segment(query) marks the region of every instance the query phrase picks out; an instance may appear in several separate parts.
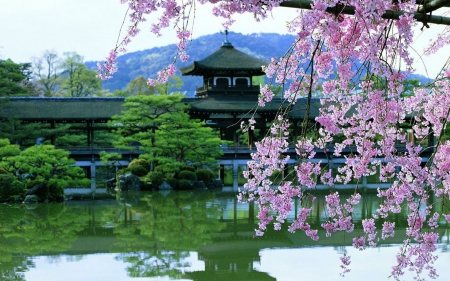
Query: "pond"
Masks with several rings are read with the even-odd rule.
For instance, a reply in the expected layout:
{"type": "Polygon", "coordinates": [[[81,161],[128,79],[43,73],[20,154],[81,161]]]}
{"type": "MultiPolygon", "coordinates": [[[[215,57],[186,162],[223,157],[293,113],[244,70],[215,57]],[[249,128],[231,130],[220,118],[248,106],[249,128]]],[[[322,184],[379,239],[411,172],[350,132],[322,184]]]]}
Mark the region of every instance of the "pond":
{"type": "MultiPolygon", "coordinates": [[[[320,241],[314,242],[302,233],[291,234],[284,229],[280,231],[269,230],[264,237],[254,238],[254,230],[257,225],[256,215],[258,210],[253,204],[241,204],[236,200],[236,190],[224,188],[218,191],[179,191],[101,194],[94,200],[90,197],[74,197],[70,200],[60,203],[29,205],[0,204],[0,280],[54,281],[106,280],[110,281],[139,280],[350,280],[387,280],[400,245],[405,237],[405,211],[396,217],[396,237],[384,241],[376,248],[369,248],[361,252],[351,246],[351,235],[335,234],[325,239],[325,231],[319,231],[320,241]],[[345,278],[341,278],[340,257],[344,254],[352,256],[351,270],[345,278]]],[[[439,229],[440,243],[437,252],[439,258],[435,265],[440,276],[437,280],[450,280],[449,232],[445,224],[439,229]]],[[[378,207],[379,199],[374,195],[367,195],[365,202],[357,207],[354,214],[354,220],[359,221],[378,207]]],[[[325,220],[323,198],[319,193],[308,222],[316,228],[325,220]]],[[[413,280],[414,275],[407,273],[401,280],[413,280]]],[[[293,210],[290,219],[297,215],[293,210]]]]}

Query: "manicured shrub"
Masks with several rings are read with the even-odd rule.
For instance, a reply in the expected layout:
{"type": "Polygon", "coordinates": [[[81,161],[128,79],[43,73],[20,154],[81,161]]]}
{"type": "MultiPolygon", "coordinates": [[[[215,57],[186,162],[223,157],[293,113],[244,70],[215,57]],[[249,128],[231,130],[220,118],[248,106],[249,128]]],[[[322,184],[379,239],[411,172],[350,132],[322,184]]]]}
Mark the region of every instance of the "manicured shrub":
{"type": "MultiPolygon", "coordinates": [[[[64,194],[64,188],[60,186],[59,186],[55,183],[51,184],[53,183],[46,182],[42,187],[38,189],[35,193],[41,200],[46,201],[44,200],[55,201],[59,201],[63,200],[64,194]]],[[[34,187],[43,183],[43,180],[32,180],[27,183],[27,189],[29,189],[34,188],[34,187]]]]}
{"type": "Polygon", "coordinates": [[[130,167],[129,168],[132,174],[137,176],[140,177],[145,176],[149,171],[144,166],[138,165],[134,165],[130,167]]]}
{"type": "Polygon", "coordinates": [[[118,181],[119,176],[124,175],[131,173],[131,169],[127,168],[123,168],[123,169],[118,170],[116,174],[116,180],[118,181]]]}
{"type": "Polygon", "coordinates": [[[170,177],[172,178],[166,178],[166,182],[174,189],[177,189],[178,187],[178,180],[174,178],[170,177]]]}
{"type": "Polygon", "coordinates": [[[196,177],[197,175],[197,180],[202,181],[207,185],[216,177],[214,173],[214,172],[211,171],[206,169],[199,169],[195,171],[196,177]]]}
{"type": "Polygon", "coordinates": [[[179,181],[180,180],[186,180],[195,181],[197,180],[197,176],[196,176],[195,172],[186,170],[181,170],[178,176],[179,181]]]}
{"type": "Polygon", "coordinates": [[[160,172],[149,172],[146,177],[147,182],[154,188],[157,188],[163,183],[164,179],[164,175],[160,172]]]}
{"type": "Polygon", "coordinates": [[[150,171],[150,162],[148,160],[142,159],[134,159],[129,163],[128,168],[131,168],[135,166],[142,166],[147,172],[150,171]]]}
{"type": "Polygon", "coordinates": [[[176,189],[183,190],[191,189],[191,185],[189,180],[183,179],[182,179],[178,181],[178,188],[176,189]]]}
{"type": "Polygon", "coordinates": [[[13,174],[0,174],[0,201],[3,201],[2,202],[11,200],[11,197],[19,195],[22,199],[23,197],[26,189],[24,183],[23,183],[16,178],[13,174]]]}
{"type": "Polygon", "coordinates": [[[195,167],[191,166],[189,166],[185,165],[187,166],[182,166],[178,169],[181,171],[188,171],[195,172],[195,167]]]}

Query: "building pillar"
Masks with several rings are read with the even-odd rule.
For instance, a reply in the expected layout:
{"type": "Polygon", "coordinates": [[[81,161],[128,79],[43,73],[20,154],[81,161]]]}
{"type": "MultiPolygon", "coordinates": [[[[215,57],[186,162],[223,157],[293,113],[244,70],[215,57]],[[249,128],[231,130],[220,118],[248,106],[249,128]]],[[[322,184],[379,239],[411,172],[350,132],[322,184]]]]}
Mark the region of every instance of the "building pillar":
{"type": "Polygon", "coordinates": [[[95,191],[96,187],[96,167],[94,159],[93,160],[91,163],[90,167],[91,181],[91,190],[94,191],[95,191]]]}
{"type": "Polygon", "coordinates": [[[238,162],[237,160],[233,160],[233,164],[232,162],[233,168],[233,188],[238,188],[238,162]]]}
{"type": "Polygon", "coordinates": [[[252,148],[254,140],[254,131],[250,129],[248,131],[248,145],[249,149],[253,149],[252,148]]]}

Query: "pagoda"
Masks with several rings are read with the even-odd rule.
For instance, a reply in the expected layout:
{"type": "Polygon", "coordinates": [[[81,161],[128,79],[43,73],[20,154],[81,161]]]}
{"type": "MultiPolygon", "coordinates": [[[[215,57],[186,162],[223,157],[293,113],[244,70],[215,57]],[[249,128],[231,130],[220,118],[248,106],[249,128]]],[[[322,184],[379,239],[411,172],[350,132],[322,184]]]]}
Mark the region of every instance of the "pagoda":
{"type": "MultiPolygon", "coordinates": [[[[219,129],[221,139],[230,141],[235,146],[244,146],[239,130],[241,122],[253,118],[257,121],[256,125],[260,136],[265,134],[266,122],[273,119],[278,108],[279,104],[268,105],[265,107],[257,109],[257,102],[260,91],[260,86],[252,83],[253,77],[264,75],[262,65],[268,65],[268,62],[261,59],[250,56],[238,50],[229,42],[227,38],[219,49],[202,60],[195,61],[190,65],[183,67],[179,69],[183,76],[191,75],[203,77],[203,85],[196,88],[195,99],[189,100],[191,117],[200,119],[205,121],[208,126],[219,129]]],[[[244,138],[247,139],[245,146],[252,146],[253,142],[253,130],[244,138]]]]}

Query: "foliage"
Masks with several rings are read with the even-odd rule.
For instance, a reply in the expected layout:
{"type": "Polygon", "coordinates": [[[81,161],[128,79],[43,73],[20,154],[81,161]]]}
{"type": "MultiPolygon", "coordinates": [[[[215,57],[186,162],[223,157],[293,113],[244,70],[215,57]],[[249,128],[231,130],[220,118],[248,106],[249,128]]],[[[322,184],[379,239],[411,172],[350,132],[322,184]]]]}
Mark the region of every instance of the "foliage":
{"type": "Polygon", "coordinates": [[[128,168],[132,168],[132,167],[137,165],[141,166],[145,168],[147,172],[150,171],[150,163],[145,159],[134,159],[129,163],[128,168]]]}
{"type": "Polygon", "coordinates": [[[57,52],[53,50],[47,50],[43,52],[41,57],[34,59],[33,66],[33,73],[37,84],[40,85],[42,94],[45,97],[50,97],[55,95],[59,89],[63,80],[61,73],[61,60],[58,56],[57,52]]]}
{"type": "Polygon", "coordinates": [[[179,171],[188,171],[195,172],[196,170],[194,166],[182,165],[184,166],[180,166],[179,169],[179,171]]]}
{"type": "MultiPolygon", "coordinates": [[[[432,265],[437,257],[435,253],[440,234],[436,231],[439,221],[450,222],[449,211],[434,212],[433,197],[449,199],[450,155],[450,142],[443,133],[450,118],[450,63],[443,61],[442,70],[435,81],[427,85],[405,91],[405,82],[416,66],[410,52],[413,48],[415,26],[418,18],[441,7],[446,1],[435,1],[422,5],[413,1],[363,1],[351,0],[343,2],[318,0],[304,7],[312,10],[299,12],[296,18],[288,24],[289,30],[298,36],[284,56],[274,59],[263,68],[268,78],[285,86],[283,94],[284,104],[277,112],[268,134],[257,145],[257,152],[252,154],[252,161],[248,162],[249,170],[243,173],[248,180],[239,196],[242,201],[252,200],[260,207],[258,236],[262,236],[271,222],[278,231],[292,210],[292,202],[299,199],[298,215],[288,227],[289,231],[302,231],[313,240],[318,240],[317,231],[306,221],[319,179],[329,190],[325,207],[329,218],[321,225],[330,237],[335,232],[351,232],[361,228],[362,233],[353,233],[353,246],[360,250],[377,245],[378,240],[394,236],[392,216],[404,205],[409,211],[407,237],[397,256],[397,264],[392,267],[392,275],[397,281],[407,269],[420,275],[426,269],[431,279],[438,276],[432,265]],[[384,199],[379,208],[371,217],[358,222],[354,221],[353,206],[359,203],[363,197],[358,184],[351,198],[342,201],[336,185],[362,181],[364,177],[372,175],[379,169],[381,182],[396,178],[388,189],[378,191],[378,196],[384,199]],[[315,121],[321,125],[317,139],[308,135],[308,126],[302,126],[301,133],[294,143],[290,143],[289,128],[291,111],[299,101],[305,104],[303,120],[305,124],[311,119],[311,101],[318,88],[321,88],[321,107],[315,121]],[[269,177],[276,171],[283,172],[292,157],[287,153],[291,145],[295,146],[295,180],[287,179],[276,189],[269,177]],[[404,130],[398,125],[410,122],[417,142],[407,139],[404,130]],[[334,157],[341,157],[345,161],[335,174],[331,171],[334,157]],[[363,78],[376,75],[386,87],[381,88],[373,81],[363,78]],[[325,152],[324,162],[310,160],[317,157],[317,151],[325,152]],[[341,142],[333,143],[333,137],[342,133],[346,138],[341,142]],[[425,147],[419,144],[428,139],[432,141],[425,147]],[[352,147],[351,153],[343,153],[347,147],[352,147]],[[378,231],[375,222],[383,227],[378,231]],[[333,147],[333,151],[328,151],[328,146],[333,147]]],[[[100,66],[101,76],[107,78],[116,71],[116,57],[139,31],[137,26],[150,15],[163,11],[164,17],[154,17],[152,32],[159,35],[165,27],[174,26],[178,37],[177,56],[183,62],[188,61],[187,48],[191,35],[188,23],[195,18],[195,5],[208,3],[214,6],[213,11],[224,18],[226,29],[234,22],[234,15],[249,12],[258,20],[271,15],[271,10],[278,6],[295,5],[290,1],[273,0],[263,1],[215,1],[184,2],[172,0],[168,3],[152,0],[143,0],[136,6],[134,1],[129,1],[131,23],[128,32],[111,52],[105,63],[100,66]],[[148,5],[153,9],[142,10],[142,5],[148,5]]],[[[450,28],[446,28],[425,50],[426,56],[450,45],[450,28]]],[[[262,107],[273,100],[275,94],[267,83],[261,90],[257,106],[262,107]]],[[[163,83],[176,72],[176,67],[171,64],[159,72],[155,82],[163,83]]],[[[343,274],[349,272],[350,256],[341,256],[343,274]]],[[[250,119],[243,129],[250,130],[256,120],[250,119]]]]}
{"type": "Polygon", "coordinates": [[[152,145],[142,146],[140,143],[145,140],[154,141],[156,128],[165,120],[164,116],[182,112],[186,109],[186,105],[180,103],[183,96],[179,94],[164,96],[157,96],[153,95],[149,96],[142,95],[132,96],[125,99],[124,109],[121,115],[113,116],[108,125],[112,128],[113,132],[117,137],[117,141],[114,142],[114,146],[117,148],[132,150],[138,148],[148,152],[152,145]]]}
{"type": "Polygon", "coordinates": [[[143,166],[141,165],[134,165],[132,166],[131,167],[129,166],[128,168],[132,174],[137,176],[140,177],[144,176],[150,171],[143,166]]]}
{"type": "Polygon", "coordinates": [[[186,164],[205,165],[213,165],[217,162],[216,158],[220,156],[222,152],[220,148],[221,141],[213,131],[202,122],[190,119],[186,112],[187,106],[181,102],[183,96],[178,94],[159,96],[148,96],[140,95],[127,98],[124,105],[125,110],[118,116],[114,116],[109,123],[117,137],[117,141],[114,143],[115,147],[125,149],[133,149],[138,148],[146,153],[141,158],[147,159],[151,162],[155,161],[160,165],[164,165],[168,170],[175,171],[181,166],[186,164]]]}
{"type": "Polygon", "coordinates": [[[34,58],[33,69],[33,75],[36,82],[40,89],[41,95],[45,97],[59,96],[70,97],[90,97],[99,95],[103,95],[102,91],[102,83],[96,77],[96,72],[88,69],[83,61],[83,57],[74,52],[67,52],[63,54],[63,58],[59,57],[56,51],[50,50],[45,50],[40,58],[34,58]]]}
{"type": "Polygon", "coordinates": [[[177,185],[177,189],[182,190],[187,190],[192,189],[191,185],[191,181],[186,179],[180,179],[179,181],[178,179],[177,185]]]}
{"type": "MultiPolygon", "coordinates": [[[[45,188],[51,193],[45,194],[42,199],[48,198],[55,200],[56,198],[51,196],[60,196],[63,188],[70,187],[87,186],[90,181],[86,178],[82,168],[73,165],[75,161],[69,158],[69,152],[60,149],[56,149],[50,145],[31,146],[22,151],[17,155],[6,157],[0,163],[1,167],[13,173],[20,171],[19,175],[31,175],[37,181],[45,184],[45,188]]],[[[30,178],[27,178],[24,183],[32,182],[30,178]]]]}
{"type": "Polygon", "coordinates": [[[30,78],[31,70],[30,72],[31,65],[30,63],[18,64],[9,59],[5,60],[0,60],[0,96],[4,97],[17,96],[27,96],[33,93],[33,88],[30,82],[30,78]]]}
{"type": "Polygon", "coordinates": [[[175,190],[178,189],[178,180],[172,177],[169,177],[164,180],[175,190]]]}
{"type": "Polygon", "coordinates": [[[196,173],[191,171],[183,170],[184,171],[180,171],[180,173],[178,175],[178,179],[183,180],[196,181],[197,179],[196,173]]]}
{"type": "Polygon", "coordinates": [[[129,82],[126,88],[129,95],[165,95],[169,94],[171,89],[174,88],[179,89],[183,84],[182,79],[177,76],[172,77],[169,82],[163,83],[158,83],[153,86],[148,85],[147,80],[142,76],[138,76],[140,77],[134,79],[129,82]]]}
{"type": "Polygon", "coordinates": [[[165,178],[163,173],[154,171],[156,172],[149,172],[146,177],[146,181],[150,183],[153,188],[157,188],[164,182],[165,178]]]}
{"type": "MultiPolygon", "coordinates": [[[[217,163],[216,159],[222,155],[222,150],[220,149],[221,141],[211,127],[206,127],[204,123],[194,119],[190,119],[188,113],[180,113],[176,115],[166,116],[168,118],[158,128],[155,134],[154,151],[157,159],[159,163],[173,162],[177,162],[181,165],[189,164],[199,166],[205,165],[209,166],[213,166],[217,163]]],[[[143,145],[148,144],[148,141],[143,141],[143,145]]]]}
{"type": "Polygon", "coordinates": [[[12,117],[4,120],[0,124],[0,138],[8,139],[12,143],[20,144],[23,147],[27,147],[36,144],[38,138],[45,140],[49,140],[53,136],[58,140],[63,139],[66,132],[72,125],[59,125],[54,128],[52,128],[51,124],[45,123],[25,123],[20,120],[12,117]]]}
{"type": "Polygon", "coordinates": [[[113,166],[116,162],[117,163],[121,166],[121,162],[119,161],[123,158],[122,154],[118,153],[108,153],[104,151],[101,151],[99,154],[102,164],[107,164],[111,163],[113,166]]]}
{"type": "Polygon", "coordinates": [[[19,145],[14,145],[16,144],[11,145],[9,140],[8,139],[0,138],[0,160],[3,160],[5,157],[12,156],[16,155],[20,153],[20,149],[19,145]]]}
{"type": "Polygon", "coordinates": [[[119,176],[129,174],[131,173],[130,169],[126,168],[121,168],[123,169],[119,169],[116,173],[116,180],[118,180],[119,176]]]}
{"type": "Polygon", "coordinates": [[[216,178],[216,175],[211,170],[205,169],[199,169],[195,171],[195,172],[197,179],[197,180],[202,181],[207,185],[214,179],[216,178]]]}
{"type": "Polygon", "coordinates": [[[12,174],[11,173],[5,174],[1,173],[3,174],[0,174],[0,202],[8,201],[11,200],[12,195],[13,196],[19,196],[19,198],[23,198],[25,190],[25,185],[20,181],[12,174]]]}
{"type": "Polygon", "coordinates": [[[65,57],[61,65],[62,73],[64,80],[61,85],[61,91],[65,96],[74,97],[90,97],[94,96],[97,91],[101,90],[101,81],[96,78],[96,72],[88,69],[83,62],[83,58],[79,55],[75,53],[64,53],[65,57]]]}

